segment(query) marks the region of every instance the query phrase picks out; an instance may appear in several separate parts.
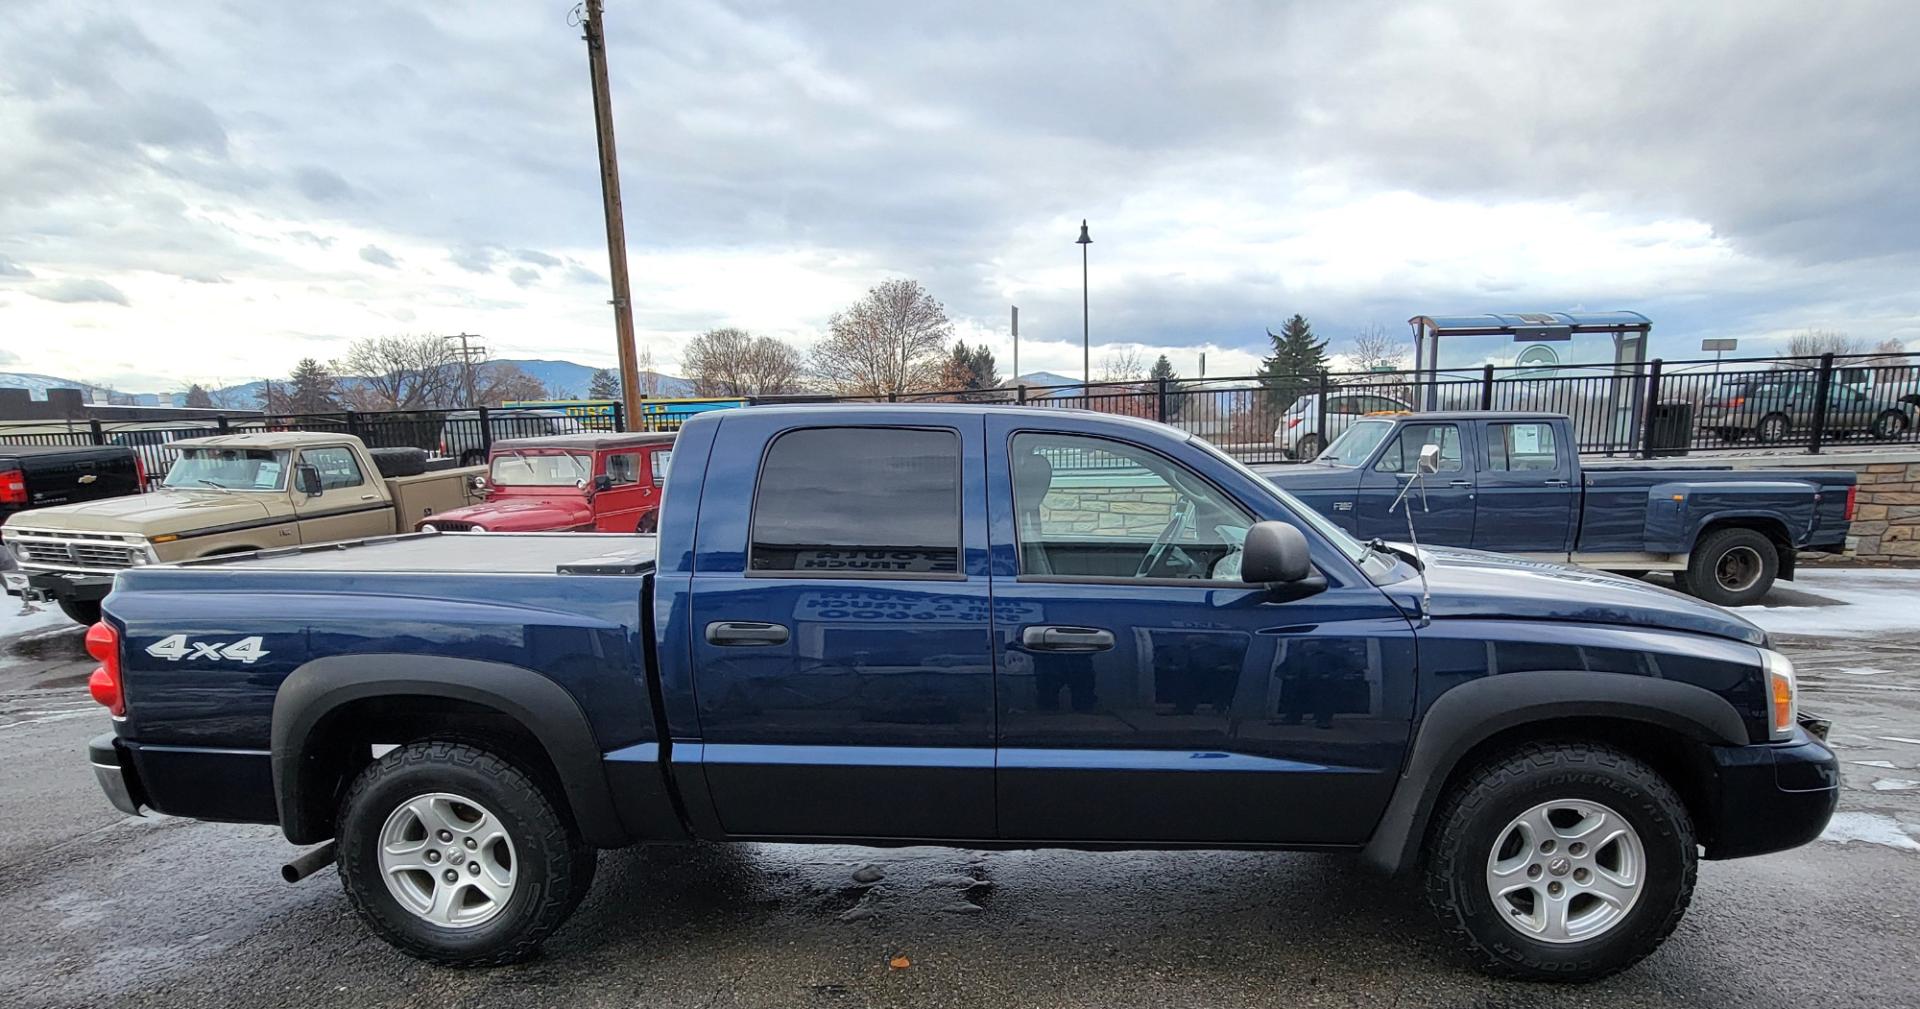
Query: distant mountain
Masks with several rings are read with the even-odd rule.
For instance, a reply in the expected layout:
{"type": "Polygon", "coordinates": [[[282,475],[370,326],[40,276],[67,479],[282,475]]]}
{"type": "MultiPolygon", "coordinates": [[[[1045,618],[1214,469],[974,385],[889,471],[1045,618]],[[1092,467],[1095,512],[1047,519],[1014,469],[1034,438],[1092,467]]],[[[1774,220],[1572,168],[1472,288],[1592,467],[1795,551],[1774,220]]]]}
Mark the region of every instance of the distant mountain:
{"type": "Polygon", "coordinates": [[[1002,382],[1002,386],[1011,388],[1019,384],[1025,384],[1031,386],[1053,386],[1078,385],[1080,380],[1055,373],[1042,371],[1029,373],[1002,382]]]}
{"type": "Polygon", "coordinates": [[[14,373],[0,372],[0,388],[26,388],[32,398],[45,400],[48,388],[75,388],[95,394],[104,400],[109,391],[104,387],[95,386],[75,380],[35,373],[14,373]]]}

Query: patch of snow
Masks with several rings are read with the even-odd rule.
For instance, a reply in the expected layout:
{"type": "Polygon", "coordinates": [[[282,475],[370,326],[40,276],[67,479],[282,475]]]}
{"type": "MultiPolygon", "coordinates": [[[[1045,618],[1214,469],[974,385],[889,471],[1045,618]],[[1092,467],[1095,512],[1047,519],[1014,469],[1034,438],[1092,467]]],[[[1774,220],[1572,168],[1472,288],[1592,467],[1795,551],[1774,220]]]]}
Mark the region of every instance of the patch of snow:
{"type": "Polygon", "coordinates": [[[1888,815],[1848,811],[1834,814],[1827,828],[1820,836],[1821,840],[1845,845],[1855,841],[1888,847],[1896,850],[1920,852],[1920,841],[1909,835],[1903,824],[1888,815]]]}
{"type": "Polygon", "coordinates": [[[1913,628],[1912,601],[1920,591],[1920,569],[1821,568],[1799,570],[1794,581],[1778,583],[1769,598],[1781,598],[1783,605],[1761,604],[1734,608],[1734,612],[1772,633],[1834,637],[1913,628]]]}
{"type": "Polygon", "coordinates": [[[1857,760],[1849,762],[1859,766],[1864,766],[1885,769],[1897,769],[1897,765],[1888,760],[1857,760]]]}
{"type": "Polygon", "coordinates": [[[1905,779],[1889,779],[1876,779],[1871,786],[1875,791],[1902,791],[1920,788],[1920,781],[1905,779]]]}
{"type": "Polygon", "coordinates": [[[29,612],[23,610],[17,596],[0,596],[0,646],[14,639],[37,635],[42,632],[75,628],[79,626],[71,620],[56,606],[50,604],[38,607],[29,612]]]}
{"type": "Polygon", "coordinates": [[[1893,671],[1877,668],[1856,668],[1839,670],[1839,672],[1847,675],[1864,676],[1882,675],[1893,671]]]}
{"type": "Polygon", "coordinates": [[[1882,736],[1877,738],[1882,740],[1915,745],[1920,745],[1920,739],[1916,739],[1896,736],[1882,736]]]}

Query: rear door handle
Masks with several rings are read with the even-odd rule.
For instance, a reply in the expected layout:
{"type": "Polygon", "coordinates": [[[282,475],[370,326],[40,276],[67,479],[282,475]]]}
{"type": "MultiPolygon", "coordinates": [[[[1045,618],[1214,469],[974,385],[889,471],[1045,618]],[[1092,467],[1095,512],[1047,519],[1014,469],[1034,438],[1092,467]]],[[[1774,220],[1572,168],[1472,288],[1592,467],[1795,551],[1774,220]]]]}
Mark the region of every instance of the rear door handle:
{"type": "Polygon", "coordinates": [[[1115,641],[1113,633],[1105,629],[1071,626],[1054,626],[1036,625],[1023,628],[1021,641],[1024,648],[1035,651],[1088,652],[1109,650],[1114,647],[1115,641]]]}
{"type": "Polygon", "coordinates": [[[1543,481],[1546,486],[1564,486],[1568,485],[1568,480],[1560,478],[1550,478],[1543,481]]]}
{"type": "Polygon", "coordinates": [[[1449,486],[1456,487],[1468,487],[1473,485],[1472,480],[1461,479],[1449,480],[1449,486]]]}
{"type": "Polygon", "coordinates": [[[789,639],[789,629],[781,624],[744,621],[714,621],[706,625],[705,638],[708,643],[718,646],[763,646],[785,644],[789,639]]]}

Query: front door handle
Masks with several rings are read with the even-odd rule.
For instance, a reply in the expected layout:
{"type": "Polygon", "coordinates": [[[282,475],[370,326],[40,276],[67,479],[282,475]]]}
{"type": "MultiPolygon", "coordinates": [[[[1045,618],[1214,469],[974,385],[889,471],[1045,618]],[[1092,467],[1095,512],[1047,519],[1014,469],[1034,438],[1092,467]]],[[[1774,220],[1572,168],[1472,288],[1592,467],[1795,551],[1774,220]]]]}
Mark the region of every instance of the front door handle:
{"type": "Polygon", "coordinates": [[[1546,486],[1567,486],[1569,482],[1565,479],[1557,478],[1550,478],[1543,481],[1546,486]]]}
{"type": "Polygon", "coordinates": [[[1464,479],[1449,480],[1449,486],[1454,487],[1467,487],[1472,486],[1473,481],[1464,479]]]}
{"type": "Polygon", "coordinates": [[[708,643],[718,646],[764,646],[784,644],[789,640],[789,629],[781,624],[746,621],[715,621],[707,624],[705,630],[705,638],[708,643]]]}
{"type": "Polygon", "coordinates": [[[1116,642],[1112,632],[1103,629],[1072,626],[1054,626],[1036,625],[1023,628],[1021,640],[1024,648],[1034,651],[1085,652],[1111,650],[1116,642]]]}

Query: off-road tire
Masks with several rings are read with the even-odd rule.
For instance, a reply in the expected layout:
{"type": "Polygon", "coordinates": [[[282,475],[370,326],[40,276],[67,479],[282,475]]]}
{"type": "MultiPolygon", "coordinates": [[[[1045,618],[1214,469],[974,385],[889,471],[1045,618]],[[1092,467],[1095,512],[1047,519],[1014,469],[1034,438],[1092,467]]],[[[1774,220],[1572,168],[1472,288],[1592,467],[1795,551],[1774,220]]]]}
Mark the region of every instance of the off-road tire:
{"type": "Polygon", "coordinates": [[[1685,591],[1701,599],[1723,606],[1742,606],[1757,602],[1767,594],[1777,577],[1779,565],[1778,549],[1770,538],[1754,529],[1728,528],[1710,532],[1699,540],[1690,555],[1685,577],[1685,591]],[[1760,566],[1757,577],[1748,585],[1731,587],[1722,584],[1716,571],[1729,553],[1750,550],[1760,566]]]}
{"type": "Polygon", "coordinates": [[[1681,797],[1661,775],[1636,758],[1602,744],[1567,741],[1527,744],[1495,756],[1466,771],[1439,804],[1429,837],[1425,879],[1426,898],[1444,926],[1484,971],[1500,976],[1531,980],[1569,982],[1593,980],[1626,969],[1652,952],[1672,933],[1689,905],[1696,879],[1697,857],[1692,823],[1681,797]],[[1501,832],[1514,816],[1540,802],[1566,798],[1602,803],[1627,819],[1645,845],[1647,860],[1645,887],[1626,916],[1604,933],[1578,943],[1550,943],[1531,938],[1502,920],[1485,883],[1486,866],[1501,832]]]}
{"type": "Polygon", "coordinates": [[[374,931],[404,953],[435,964],[464,967],[498,966],[527,959],[564,922],[590,889],[597,856],[536,777],[501,756],[467,742],[425,741],[398,748],[371,764],[356,778],[342,799],[337,822],[338,864],[343,887],[358,916],[374,931]],[[498,816],[511,837],[516,857],[514,890],[501,912],[483,923],[467,928],[446,928],[415,915],[396,900],[382,878],[379,862],[380,831],[389,814],[411,798],[436,791],[471,797],[498,816]]]}
{"type": "Polygon", "coordinates": [[[70,619],[80,624],[90,626],[101,621],[101,602],[97,600],[80,600],[58,599],[57,604],[63,613],[70,619]]]}

